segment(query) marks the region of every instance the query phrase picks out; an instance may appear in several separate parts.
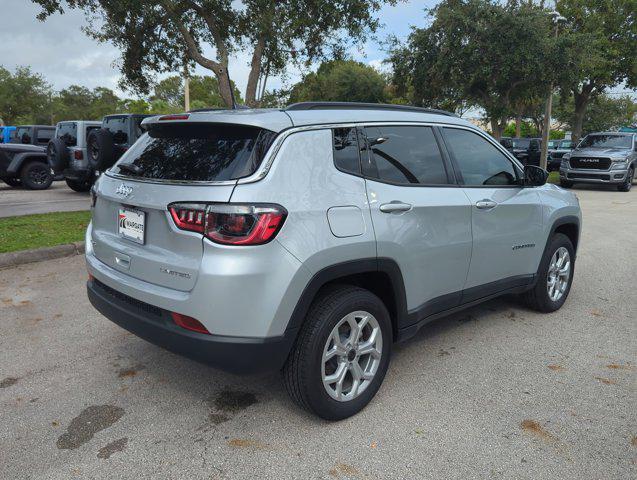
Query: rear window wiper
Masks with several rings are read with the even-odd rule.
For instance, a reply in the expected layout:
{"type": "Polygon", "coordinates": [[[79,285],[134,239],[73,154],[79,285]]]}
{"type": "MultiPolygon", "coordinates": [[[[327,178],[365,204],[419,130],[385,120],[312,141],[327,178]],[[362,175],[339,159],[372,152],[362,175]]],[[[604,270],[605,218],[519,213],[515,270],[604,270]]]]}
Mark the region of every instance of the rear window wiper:
{"type": "Polygon", "coordinates": [[[122,171],[128,172],[133,174],[139,176],[144,172],[143,168],[137,165],[130,163],[122,163],[116,166],[122,171]]]}

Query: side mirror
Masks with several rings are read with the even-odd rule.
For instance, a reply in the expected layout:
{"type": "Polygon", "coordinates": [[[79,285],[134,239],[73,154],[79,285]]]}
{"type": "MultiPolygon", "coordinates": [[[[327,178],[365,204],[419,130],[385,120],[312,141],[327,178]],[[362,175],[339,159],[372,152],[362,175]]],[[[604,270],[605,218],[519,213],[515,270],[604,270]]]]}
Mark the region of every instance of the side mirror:
{"type": "Polygon", "coordinates": [[[524,170],[524,186],[528,187],[541,186],[545,184],[548,178],[548,172],[542,168],[532,165],[525,165],[524,170]]]}

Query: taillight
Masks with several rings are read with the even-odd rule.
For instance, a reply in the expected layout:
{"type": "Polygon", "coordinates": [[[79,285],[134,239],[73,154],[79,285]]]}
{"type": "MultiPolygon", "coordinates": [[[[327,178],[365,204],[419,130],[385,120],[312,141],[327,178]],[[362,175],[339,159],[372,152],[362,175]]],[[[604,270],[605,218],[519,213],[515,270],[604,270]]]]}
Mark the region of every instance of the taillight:
{"type": "Polygon", "coordinates": [[[265,204],[246,205],[242,204],[206,204],[178,203],[169,205],[169,210],[176,226],[180,229],[202,233],[209,239],[216,243],[228,245],[262,245],[273,239],[281,228],[287,215],[287,211],[279,205],[265,204]]]}
{"type": "Polygon", "coordinates": [[[74,153],[74,159],[78,160],[82,160],[83,158],[83,152],[80,150],[75,150],[74,153]]]}
{"type": "Polygon", "coordinates": [[[200,333],[211,334],[202,323],[195,319],[191,317],[177,313],[171,311],[171,315],[175,324],[185,329],[200,333]]]}
{"type": "Polygon", "coordinates": [[[173,204],[168,207],[176,226],[181,229],[200,233],[204,233],[205,229],[206,204],[173,204]]]}

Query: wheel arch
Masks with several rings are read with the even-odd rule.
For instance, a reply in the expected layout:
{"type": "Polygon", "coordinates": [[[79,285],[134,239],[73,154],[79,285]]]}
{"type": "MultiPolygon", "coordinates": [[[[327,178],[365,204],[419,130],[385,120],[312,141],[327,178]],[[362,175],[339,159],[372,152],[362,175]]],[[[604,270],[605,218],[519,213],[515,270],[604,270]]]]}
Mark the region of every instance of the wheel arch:
{"type": "Polygon", "coordinates": [[[580,236],[580,219],[576,216],[568,215],[570,216],[559,217],[553,224],[546,245],[547,248],[552,237],[557,233],[561,233],[567,236],[573,245],[575,252],[577,252],[580,236]]]}
{"type": "Polygon", "coordinates": [[[369,258],[344,262],[326,267],[316,273],[310,280],[303,291],[295,307],[286,331],[297,330],[301,328],[311,304],[320,292],[326,288],[341,284],[354,285],[367,289],[376,295],[382,300],[389,312],[393,331],[393,340],[397,338],[398,327],[407,314],[406,297],[404,283],[401,271],[398,265],[394,260],[385,258],[369,258]]]}
{"type": "Polygon", "coordinates": [[[16,155],[12,160],[6,172],[14,175],[18,175],[24,164],[28,162],[33,160],[38,161],[42,163],[48,164],[47,157],[45,153],[33,152],[27,152],[16,155]]]}

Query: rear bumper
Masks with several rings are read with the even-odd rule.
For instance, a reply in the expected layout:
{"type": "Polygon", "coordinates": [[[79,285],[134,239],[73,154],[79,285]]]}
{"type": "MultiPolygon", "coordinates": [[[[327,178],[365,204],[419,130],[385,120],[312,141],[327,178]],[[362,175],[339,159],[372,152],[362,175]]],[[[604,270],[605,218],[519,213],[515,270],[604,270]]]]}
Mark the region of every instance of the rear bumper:
{"type": "Polygon", "coordinates": [[[287,332],[282,337],[256,338],[209,335],[188,331],[174,324],[169,312],[120,293],[92,278],[87,284],[88,297],[93,306],[105,317],[139,337],[154,344],[173,352],[233,373],[253,373],[277,370],[283,367],[296,336],[296,330],[287,332]]]}
{"type": "Polygon", "coordinates": [[[95,173],[91,170],[87,169],[78,169],[68,168],[63,171],[63,178],[76,181],[85,181],[89,179],[95,173]]]}

